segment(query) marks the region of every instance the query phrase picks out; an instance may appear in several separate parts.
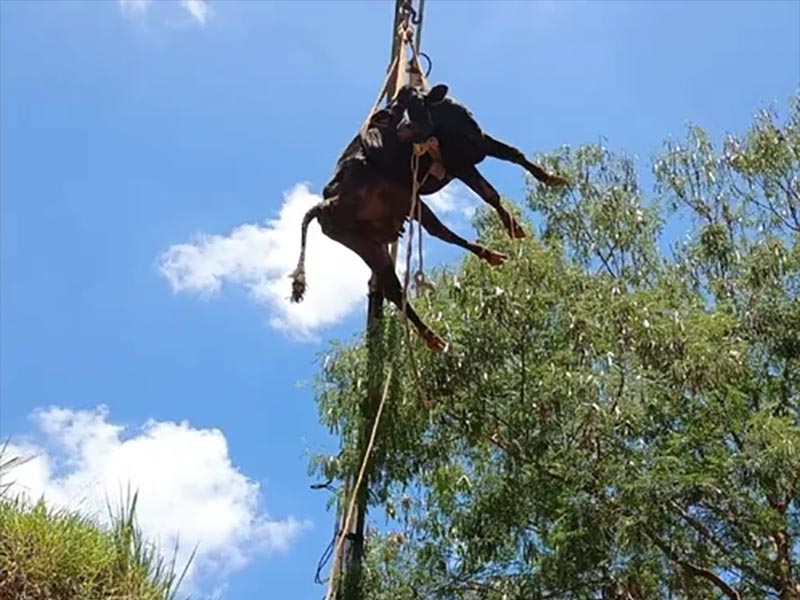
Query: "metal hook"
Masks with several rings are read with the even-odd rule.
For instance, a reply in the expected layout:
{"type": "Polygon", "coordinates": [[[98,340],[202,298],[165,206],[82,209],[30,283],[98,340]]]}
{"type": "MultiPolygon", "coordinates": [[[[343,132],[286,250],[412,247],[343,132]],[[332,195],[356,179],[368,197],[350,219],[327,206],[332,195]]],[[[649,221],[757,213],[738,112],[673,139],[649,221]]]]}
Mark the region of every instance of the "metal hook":
{"type": "Polygon", "coordinates": [[[422,16],[413,8],[413,0],[405,0],[400,7],[399,11],[403,22],[410,23],[415,26],[419,26],[422,21],[422,16]]]}

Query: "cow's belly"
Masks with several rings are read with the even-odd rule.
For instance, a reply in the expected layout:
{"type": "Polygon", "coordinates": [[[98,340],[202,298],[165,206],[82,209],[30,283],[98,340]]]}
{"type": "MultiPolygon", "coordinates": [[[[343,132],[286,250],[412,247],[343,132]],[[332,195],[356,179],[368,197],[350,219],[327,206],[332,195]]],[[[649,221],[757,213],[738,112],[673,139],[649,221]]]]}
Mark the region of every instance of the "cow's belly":
{"type": "Polygon", "coordinates": [[[336,185],[335,196],[326,200],[318,219],[324,233],[334,239],[358,237],[382,244],[391,243],[397,240],[402,231],[404,222],[410,209],[410,190],[404,185],[371,174],[366,177],[354,178],[350,177],[336,185]]]}
{"type": "Polygon", "coordinates": [[[365,186],[357,190],[357,197],[356,218],[360,221],[374,222],[381,221],[401,221],[407,215],[410,208],[410,190],[405,186],[387,180],[377,182],[372,185],[365,186]]]}
{"type": "Polygon", "coordinates": [[[401,234],[404,222],[410,209],[410,190],[403,186],[391,181],[380,180],[376,185],[369,186],[360,190],[357,208],[357,228],[360,233],[376,243],[387,244],[396,241],[401,234]]]}
{"type": "Polygon", "coordinates": [[[381,244],[390,244],[396,242],[402,234],[404,219],[389,219],[381,221],[358,222],[358,232],[371,241],[381,244]]]}

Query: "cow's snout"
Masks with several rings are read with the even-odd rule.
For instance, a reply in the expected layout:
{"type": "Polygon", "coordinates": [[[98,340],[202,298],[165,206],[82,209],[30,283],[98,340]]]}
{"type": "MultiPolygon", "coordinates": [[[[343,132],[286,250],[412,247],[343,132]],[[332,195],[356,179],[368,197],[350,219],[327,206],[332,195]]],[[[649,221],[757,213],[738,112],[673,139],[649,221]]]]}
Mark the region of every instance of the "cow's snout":
{"type": "Polygon", "coordinates": [[[432,125],[419,119],[412,119],[408,112],[406,112],[398,124],[397,129],[397,133],[398,139],[402,142],[422,142],[432,135],[432,125]]]}
{"type": "Polygon", "coordinates": [[[410,142],[414,138],[412,127],[409,125],[402,125],[398,127],[397,133],[398,139],[402,142],[410,142]]]}
{"type": "Polygon", "coordinates": [[[413,123],[409,116],[408,111],[404,111],[403,115],[397,127],[397,134],[400,141],[405,142],[412,141],[415,132],[414,131],[413,123]]]}

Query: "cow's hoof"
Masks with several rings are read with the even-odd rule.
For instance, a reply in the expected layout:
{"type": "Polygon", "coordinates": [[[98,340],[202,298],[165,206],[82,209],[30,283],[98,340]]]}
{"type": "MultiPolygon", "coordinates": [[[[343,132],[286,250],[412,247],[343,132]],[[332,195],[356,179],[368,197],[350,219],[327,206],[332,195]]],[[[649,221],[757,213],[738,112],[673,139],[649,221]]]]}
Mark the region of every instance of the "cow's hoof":
{"type": "Polygon", "coordinates": [[[549,174],[545,182],[547,186],[554,187],[560,187],[569,185],[569,181],[561,176],[557,175],[549,174]]]}
{"type": "Polygon", "coordinates": [[[443,352],[447,350],[449,345],[444,339],[434,333],[430,333],[425,336],[425,340],[429,349],[435,352],[443,352]]]}
{"type": "Polygon", "coordinates": [[[482,257],[487,262],[492,266],[500,266],[508,260],[508,255],[504,253],[486,249],[482,257]]]}
{"type": "Polygon", "coordinates": [[[507,229],[509,234],[512,239],[524,239],[527,235],[525,231],[516,221],[512,221],[509,225],[507,229]]]}

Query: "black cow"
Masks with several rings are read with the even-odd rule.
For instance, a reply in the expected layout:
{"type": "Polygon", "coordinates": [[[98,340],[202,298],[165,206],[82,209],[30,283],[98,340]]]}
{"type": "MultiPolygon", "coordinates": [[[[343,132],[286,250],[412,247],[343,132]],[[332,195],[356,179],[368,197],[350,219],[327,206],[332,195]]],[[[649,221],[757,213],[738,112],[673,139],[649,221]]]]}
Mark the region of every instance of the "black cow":
{"type": "MultiPolygon", "coordinates": [[[[308,211],[303,219],[301,233],[301,252],[297,268],[292,274],[292,302],[302,301],[306,286],[304,264],[308,224],[316,217],[324,234],[349,248],[361,257],[376,276],[386,298],[402,309],[403,291],[386,245],[398,240],[410,210],[412,183],[411,166],[412,142],[398,137],[398,128],[405,112],[404,106],[395,101],[386,109],[377,112],[371,117],[367,127],[354,138],[339,158],[333,177],[323,190],[323,201],[308,211]]],[[[426,204],[421,201],[421,224],[431,235],[466,249],[493,265],[502,264],[507,259],[506,255],[465,240],[444,226],[426,204]]],[[[410,304],[406,302],[406,314],[431,349],[441,351],[447,347],[446,342],[423,323],[410,304]]],[[[432,180],[429,189],[436,191],[448,182],[432,180]]],[[[420,173],[424,173],[431,163],[429,157],[423,157],[420,173]]]]}

